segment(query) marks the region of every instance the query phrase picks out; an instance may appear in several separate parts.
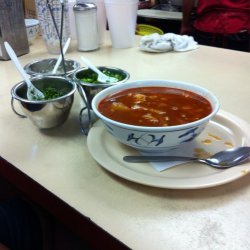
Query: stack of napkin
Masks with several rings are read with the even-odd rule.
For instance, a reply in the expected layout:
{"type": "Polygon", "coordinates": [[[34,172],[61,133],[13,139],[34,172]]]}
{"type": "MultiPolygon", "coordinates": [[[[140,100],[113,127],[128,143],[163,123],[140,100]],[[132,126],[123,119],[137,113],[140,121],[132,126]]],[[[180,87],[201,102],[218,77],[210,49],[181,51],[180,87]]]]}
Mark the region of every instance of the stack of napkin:
{"type": "MultiPolygon", "coordinates": [[[[172,148],[167,151],[163,152],[140,152],[141,155],[146,155],[173,156],[182,156],[191,157],[206,158],[214,154],[215,153],[225,149],[222,144],[214,144],[208,145],[204,144],[199,140],[194,140],[187,143],[182,144],[176,148],[172,148]]],[[[188,161],[167,161],[163,162],[150,162],[154,169],[159,172],[163,171],[183,163],[187,162],[188,161]]]]}
{"type": "MultiPolygon", "coordinates": [[[[153,152],[140,152],[141,155],[146,155],[150,156],[150,155],[169,156],[180,156],[195,157],[195,152],[197,147],[198,148],[201,146],[195,141],[197,140],[195,140],[188,143],[188,148],[187,145],[183,144],[176,148],[173,148],[168,151],[164,152],[157,152],[159,153],[153,152]]],[[[150,162],[154,169],[159,172],[163,171],[178,165],[181,164],[185,163],[187,161],[166,161],[164,162],[150,162]]]]}
{"type": "Polygon", "coordinates": [[[140,43],[140,49],[144,51],[151,52],[161,52],[176,51],[180,51],[178,52],[193,50],[198,48],[198,44],[194,39],[192,36],[182,35],[177,35],[173,33],[167,33],[162,35],[155,33],[150,35],[144,36],[142,37],[140,43]]]}

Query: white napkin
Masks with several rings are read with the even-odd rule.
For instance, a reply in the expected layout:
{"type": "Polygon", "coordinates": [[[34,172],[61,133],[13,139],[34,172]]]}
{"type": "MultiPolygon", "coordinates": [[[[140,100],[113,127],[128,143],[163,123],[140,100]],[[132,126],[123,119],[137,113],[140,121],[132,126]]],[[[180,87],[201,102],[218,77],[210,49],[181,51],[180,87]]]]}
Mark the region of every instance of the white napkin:
{"type": "Polygon", "coordinates": [[[141,39],[140,44],[140,49],[144,51],[151,52],[160,52],[177,51],[179,52],[193,50],[198,48],[198,44],[194,39],[192,36],[182,35],[177,35],[173,33],[167,33],[162,35],[155,33],[152,34],[147,36],[143,36],[141,39]]]}
{"type": "MultiPolygon", "coordinates": [[[[156,153],[152,152],[140,152],[141,155],[153,155],[172,156],[180,156],[193,157],[197,157],[197,154],[206,157],[212,154],[211,153],[205,146],[203,147],[198,143],[196,141],[192,141],[190,142],[182,145],[177,148],[170,149],[169,151],[165,152],[156,153]]],[[[188,161],[172,161],[166,162],[168,161],[164,162],[150,162],[150,163],[156,171],[160,172],[166,170],[170,168],[184,163],[188,161]]]]}

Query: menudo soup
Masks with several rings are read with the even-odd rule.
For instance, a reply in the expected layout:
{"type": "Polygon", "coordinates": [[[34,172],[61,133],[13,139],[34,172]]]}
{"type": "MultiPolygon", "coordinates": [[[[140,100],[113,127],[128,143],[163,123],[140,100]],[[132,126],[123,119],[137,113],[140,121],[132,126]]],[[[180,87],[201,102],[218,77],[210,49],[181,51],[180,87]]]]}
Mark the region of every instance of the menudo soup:
{"type": "Polygon", "coordinates": [[[205,117],[212,112],[212,107],[208,100],[198,94],[185,90],[175,88],[163,87],[142,87],[138,88],[135,88],[123,90],[105,98],[100,103],[98,109],[103,115],[113,120],[123,123],[140,126],[160,127],[161,126],[171,126],[189,123],[205,117]]]}

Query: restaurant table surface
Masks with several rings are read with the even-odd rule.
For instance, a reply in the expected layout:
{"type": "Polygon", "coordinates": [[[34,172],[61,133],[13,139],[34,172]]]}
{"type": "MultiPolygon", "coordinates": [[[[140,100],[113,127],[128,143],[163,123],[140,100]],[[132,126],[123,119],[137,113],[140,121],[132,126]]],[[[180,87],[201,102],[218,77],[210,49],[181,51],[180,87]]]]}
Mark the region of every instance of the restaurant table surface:
{"type": "MultiPolygon", "coordinates": [[[[7,167],[26,174],[30,179],[63,201],[73,209],[115,238],[130,248],[137,249],[250,249],[250,175],[246,175],[238,180],[222,185],[209,188],[189,190],[182,190],[152,187],[135,183],[121,178],[105,170],[93,159],[88,150],[86,137],[81,133],[78,118],[80,109],[83,105],[78,94],[75,92],[75,100],[68,120],[60,127],[48,130],[40,130],[27,119],[20,118],[12,111],[10,102],[11,98],[10,91],[13,85],[22,80],[18,72],[11,61],[0,61],[0,156],[11,164],[7,167]]],[[[79,56],[84,55],[97,65],[107,65],[121,68],[130,72],[130,80],[155,79],[168,79],[191,82],[207,88],[216,94],[221,103],[221,109],[231,113],[250,123],[249,101],[250,87],[250,54],[242,52],[203,46],[195,50],[186,52],[148,53],[140,51],[138,46],[140,37],[136,38],[135,46],[127,49],[112,49],[108,32],[105,43],[98,51],[88,52],[79,52],[76,48],[76,44],[74,40],[65,58],[77,60],[83,66],[79,56]]],[[[43,41],[39,38],[30,47],[30,53],[19,57],[23,66],[34,60],[58,56],[47,53],[43,41]]],[[[1,174],[8,170],[0,165],[1,174]]],[[[50,207],[49,203],[43,206],[50,207]]]]}

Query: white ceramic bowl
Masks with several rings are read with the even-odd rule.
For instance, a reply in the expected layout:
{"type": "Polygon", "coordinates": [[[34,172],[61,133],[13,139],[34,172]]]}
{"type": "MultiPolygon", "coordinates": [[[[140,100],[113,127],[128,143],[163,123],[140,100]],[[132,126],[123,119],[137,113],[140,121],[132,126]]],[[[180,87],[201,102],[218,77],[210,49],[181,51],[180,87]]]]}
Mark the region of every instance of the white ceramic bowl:
{"type": "Polygon", "coordinates": [[[169,150],[170,148],[177,147],[181,144],[192,140],[202,132],[212,117],[218,112],[220,104],[216,96],[208,90],[202,87],[190,83],[168,80],[138,80],[140,81],[128,82],[113,86],[103,90],[94,97],[92,101],[92,108],[95,113],[102,121],[107,131],[119,141],[127,145],[142,151],[153,151],[157,152],[169,150]],[[146,86],[154,86],[178,88],[190,91],[198,94],[206,98],[210,103],[212,107],[212,112],[207,116],[197,121],[181,125],[174,126],[154,127],[136,126],[122,123],[112,120],[106,117],[98,111],[99,102],[109,95],[126,89],[138,87],[144,87],[146,86]]]}
{"type": "Polygon", "coordinates": [[[29,44],[32,44],[35,38],[37,37],[39,29],[39,21],[36,19],[25,19],[25,23],[27,35],[29,44]]]}

